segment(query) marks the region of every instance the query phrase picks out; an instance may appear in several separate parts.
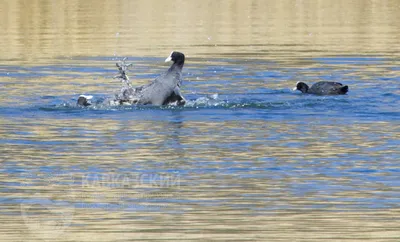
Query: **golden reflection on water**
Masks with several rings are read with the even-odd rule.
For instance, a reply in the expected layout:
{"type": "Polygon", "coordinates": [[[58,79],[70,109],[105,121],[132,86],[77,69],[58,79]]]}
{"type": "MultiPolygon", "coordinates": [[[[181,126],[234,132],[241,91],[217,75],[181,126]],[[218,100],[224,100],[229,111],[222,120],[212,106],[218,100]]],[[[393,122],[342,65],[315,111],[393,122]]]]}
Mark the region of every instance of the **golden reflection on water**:
{"type": "Polygon", "coordinates": [[[400,22],[398,16],[400,8],[397,0],[345,1],[296,1],[292,0],[276,1],[210,1],[184,1],[180,0],[166,1],[85,1],[74,0],[64,1],[2,1],[0,5],[2,37],[0,47],[7,50],[0,53],[1,59],[41,63],[45,58],[76,56],[110,56],[115,55],[156,56],[174,49],[182,50],[190,56],[202,56],[206,54],[229,53],[252,53],[262,56],[268,56],[268,52],[284,52],[289,59],[293,52],[306,51],[315,55],[330,53],[398,53],[399,49],[398,43],[400,22]]]}
{"type": "MultiPolygon", "coordinates": [[[[343,176],[339,179],[313,174],[304,174],[298,177],[284,177],[267,181],[257,177],[258,171],[245,173],[249,175],[254,174],[254,178],[239,178],[243,173],[226,173],[221,169],[219,173],[180,175],[179,187],[159,187],[143,184],[131,187],[111,187],[87,182],[80,185],[68,186],[43,179],[22,178],[4,174],[1,179],[6,182],[27,184],[26,187],[15,186],[13,196],[28,199],[48,197],[56,201],[61,201],[76,205],[71,207],[55,207],[54,211],[61,209],[63,215],[71,213],[72,226],[66,224],[57,240],[102,241],[133,238],[139,240],[156,238],[185,239],[212,239],[235,240],[243,238],[281,240],[303,237],[305,241],[318,241],[322,238],[337,240],[348,238],[354,240],[396,239],[398,223],[390,219],[399,215],[399,210],[394,209],[366,210],[361,213],[342,210],[337,206],[353,204],[357,199],[372,197],[371,193],[357,191],[352,177],[343,176]],[[314,190],[299,196],[290,192],[291,184],[307,184],[310,179],[345,186],[355,186],[350,190],[323,195],[323,191],[314,190]],[[185,202],[181,203],[162,202],[155,204],[145,199],[134,202],[128,199],[155,198],[161,194],[163,199],[177,199],[185,202]],[[333,200],[331,207],[326,199],[339,197],[355,200],[333,200]],[[114,205],[116,209],[96,208],[99,204],[114,205]],[[274,207],[289,206],[290,209],[264,210],[269,206],[274,207]],[[329,206],[323,210],[306,207],[320,205],[329,206]],[[152,210],[148,211],[135,210],[141,206],[152,210]],[[251,211],[244,208],[248,204],[252,205],[251,211]],[[168,211],[180,211],[184,213],[175,214],[168,211]],[[314,200],[323,196],[324,200],[314,200]],[[84,203],[81,208],[76,203],[84,203]],[[259,199],[253,200],[254,195],[259,199]]],[[[94,166],[105,169],[105,174],[118,173],[119,169],[129,169],[133,166],[144,166],[159,169],[174,167],[190,171],[204,160],[208,160],[207,169],[220,169],[220,162],[232,157],[232,167],[238,168],[250,161],[252,167],[256,167],[260,157],[275,157],[275,166],[285,166],[305,157],[311,161],[317,158],[332,158],[351,153],[371,153],[363,149],[380,146],[385,142],[386,134],[393,128],[383,121],[374,125],[362,123],[340,127],[309,123],[301,137],[294,138],[296,125],[288,123],[261,121],[209,123],[199,122],[170,123],[153,121],[138,123],[131,121],[120,123],[111,119],[103,119],[101,124],[79,119],[58,120],[43,119],[39,121],[31,120],[19,128],[19,132],[26,133],[25,138],[6,129],[0,135],[10,141],[23,141],[33,144],[15,144],[2,150],[4,162],[18,160],[20,168],[42,166],[44,162],[68,170],[69,166],[87,167],[94,166]],[[75,123],[74,129],[64,136],[60,132],[66,123],[75,123]],[[121,132],[132,139],[127,142],[128,148],[118,148],[121,141],[121,132]],[[287,147],[286,142],[303,142],[304,148],[287,147]],[[364,133],[375,134],[378,140],[367,142],[364,133]],[[229,145],[246,140],[248,147],[244,148],[229,145]],[[34,142],[66,142],[58,145],[39,145],[34,142]],[[340,142],[328,141],[332,136],[345,137],[340,142]],[[186,135],[171,137],[171,130],[186,135]],[[269,135],[280,134],[269,142],[269,135]],[[167,144],[173,141],[177,142],[174,147],[167,144]],[[141,135],[145,138],[135,139],[135,135],[141,135]]],[[[51,217],[46,211],[40,215],[44,221],[50,220],[48,225],[38,222],[36,217],[25,216],[2,216],[9,229],[24,228],[21,233],[1,234],[4,240],[14,240],[32,234],[33,225],[45,234],[36,234],[33,240],[50,239],[58,234],[52,231],[51,215],[57,217],[50,208],[51,217]]],[[[302,163],[297,169],[306,170],[308,166],[328,166],[325,162],[318,163],[302,163]]],[[[392,150],[387,147],[371,154],[379,159],[392,150]]],[[[79,182],[86,176],[78,170],[70,174],[79,182]]],[[[384,191],[391,188],[377,184],[364,184],[369,187],[384,191]]],[[[10,205],[7,210],[18,214],[24,207],[10,205]]],[[[344,161],[343,169],[354,166],[351,161],[344,161]]]]}
{"type": "MultiPolygon", "coordinates": [[[[396,151],[395,146],[391,147],[386,145],[387,140],[400,139],[400,133],[392,131],[399,130],[400,126],[394,127],[392,123],[381,122],[374,124],[368,123],[364,124],[360,123],[346,126],[340,126],[314,123],[310,122],[309,126],[304,127],[299,136],[298,125],[294,124],[268,121],[256,121],[238,122],[234,121],[216,122],[202,122],[188,121],[181,123],[158,122],[154,121],[142,122],[129,121],[123,123],[110,119],[103,119],[97,123],[92,120],[70,119],[41,119],[40,121],[32,120],[25,120],[24,125],[3,125],[4,129],[0,131],[2,137],[10,142],[15,141],[24,141],[31,144],[14,144],[28,149],[43,148],[41,142],[48,142],[49,151],[55,153],[58,147],[50,144],[54,142],[62,142],[61,147],[70,146],[72,149],[65,149],[65,158],[69,159],[75,155],[97,154],[102,160],[111,162],[115,160],[114,155],[136,162],[144,160],[162,160],[166,158],[173,160],[178,153],[187,159],[193,160],[200,159],[219,161],[221,157],[234,157],[235,161],[255,160],[266,155],[277,158],[282,158],[282,162],[299,157],[306,157],[310,159],[335,157],[351,153],[369,153],[368,148],[382,146],[383,149],[372,152],[372,156],[379,156],[396,151]],[[287,146],[288,142],[301,142],[301,148],[287,146]],[[231,146],[236,143],[240,144],[244,140],[250,144],[246,147],[231,146]],[[65,124],[74,124],[73,129],[62,131],[65,124]],[[118,147],[124,138],[129,148],[118,147]],[[328,139],[340,137],[340,142],[328,139]],[[104,146],[116,148],[115,150],[109,149],[104,150],[104,146]],[[155,149],[155,147],[165,147],[165,149],[155,149]],[[270,135],[280,134],[271,138],[270,135]],[[363,134],[368,133],[368,138],[363,134]],[[181,149],[177,153],[175,149],[181,149]],[[177,144],[171,145],[173,141],[177,144]],[[176,133],[176,136],[170,134],[176,133]]],[[[28,151],[25,149],[5,148],[4,156],[14,159],[28,151]]],[[[31,154],[39,160],[47,159],[48,153],[44,150],[37,150],[31,154]],[[41,152],[45,152],[43,157],[39,156],[41,152]]],[[[98,161],[99,157],[95,156],[89,156],[84,159],[98,161]]],[[[7,120],[0,119],[0,123],[6,124],[7,120]]]]}
{"type": "MultiPolygon", "coordinates": [[[[155,121],[137,122],[130,120],[124,122],[105,117],[97,121],[69,118],[23,118],[0,117],[0,137],[6,141],[0,144],[2,163],[16,162],[15,166],[22,172],[28,167],[43,167],[45,163],[60,170],[68,170],[72,167],[104,169],[105,173],[138,170],[144,166],[155,170],[172,168],[193,171],[180,177],[180,187],[155,188],[151,186],[109,188],[104,186],[88,186],[48,183],[42,179],[30,179],[5,172],[0,173],[0,181],[14,191],[13,196],[20,199],[49,198],[70,203],[81,202],[90,207],[68,206],[54,206],[55,211],[67,215],[72,212],[71,225],[44,225],[56,214],[39,207],[36,217],[22,216],[20,203],[2,203],[0,241],[38,240],[85,241],[146,240],[235,240],[246,239],[272,241],[317,241],[326,240],[341,241],[399,241],[399,209],[381,209],[361,211],[340,209],[338,205],[352,205],[358,199],[368,199],[380,192],[397,192],[392,188],[380,182],[361,184],[375,190],[370,192],[358,191],[349,174],[338,179],[317,174],[303,174],[307,167],[317,167],[329,163],[331,158],[338,160],[348,154],[368,154],[380,161],[385,155],[399,154],[398,146],[386,144],[391,140],[400,140],[400,126],[385,122],[375,123],[351,123],[345,126],[322,123],[312,117],[302,131],[297,123],[260,120],[212,122],[188,121],[180,123],[155,121]],[[299,176],[284,176],[267,180],[256,172],[226,172],[221,164],[231,157],[233,168],[257,167],[260,162],[271,162],[271,167],[290,166],[298,169],[299,176]],[[297,195],[290,192],[292,184],[306,185],[309,179],[320,182],[328,182],[352,188],[327,194],[312,189],[304,195],[297,195]],[[156,206],[145,199],[135,203],[129,200],[148,193],[146,189],[176,198],[175,202],[162,202],[156,206]],[[92,208],[98,203],[120,205],[131,204],[150,206],[151,211],[122,207],[112,210],[92,208]],[[195,167],[201,169],[202,161],[207,161],[208,173],[195,173],[195,167]],[[54,228],[63,229],[61,236],[55,237],[54,228]],[[332,204],[322,210],[312,206],[332,204]],[[297,160],[309,160],[298,165],[297,160]],[[321,159],[319,164],[313,163],[314,159],[321,159]],[[350,200],[334,200],[339,197],[350,200]]],[[[224,57],[286,61],[294,59],[292,65],[301,68],[303,63],[296,61],[304,56],[326,56],[338,53],[362,55],[366,53],[396,57],[399,53],[400,5],[397,0],[377,1],[317,1],[177,1],[90,1],[19,1],[0,2],[0,26],[2,33],[0,60],[1,65],[21,64],[31,66],[53,63],[61,65],[75,62],[64,58],[79,56],[163,56],[173,49],[182,50],[190,58],[224,57]]],[[[15,102],[9,96],[17,97],[22,91],[27,96],[70,95],[74,80],[52,76],[26,79],[21,83],[12,78],[1,78],[0,82],[7,90],[7,95],[0,95],[0,102],[4,107],[15,102]]],[[[92,93],[103,93],[105,89],[96,82],[115,87],[114,81],[106,78],[97,79],[80,73],[80,83],[88,84],[86,91],[92,93]]],[[[355,165],[343,158],[341,168],[362,166],[362,159],[355,165]]],[[[70,172],[74,179],[81,179],[85,175],[78,169],[70,172]]],[[[371,68],[369,74],[381,75],[383,70],[371,68]]],[[[269,84],[273,87],[288,86],[289,82],[269,84]]]]}

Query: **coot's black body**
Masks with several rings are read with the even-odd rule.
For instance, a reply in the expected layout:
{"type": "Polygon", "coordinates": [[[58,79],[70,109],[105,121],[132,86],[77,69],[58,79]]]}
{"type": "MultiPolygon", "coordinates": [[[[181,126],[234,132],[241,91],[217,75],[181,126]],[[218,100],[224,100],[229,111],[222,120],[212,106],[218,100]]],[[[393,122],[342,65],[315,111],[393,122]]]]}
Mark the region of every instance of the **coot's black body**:
{"type": "Polygon", "coordinates": [[[342,95],[347,93],[348,91],[348,85],[344,86],[340,83],[336,82],[330,82],[322,81],[314,84],[313,84],[310,89],[309,86],[303,82],[298,82],[293,90],[299,90],[303,93],[319,95],[342,95]]]}
{"type": "Polygon", "coordinates": [[[162,105],[166,105],[175,102],[179,105],[182,105],[186,102],[180,91],[180,84],[182,81],[182,69],[184,64],[185,58],[184,54],[177,52],[172,52],[170,56],[165,61],[173,61],[173,63],[166,73],[164,73],[158,77],[150,83],[136,88],[130,88],[125,90],[121,98],[121,102],[127,102],[145,105],[149,104],[158,106],[162,105]]]}

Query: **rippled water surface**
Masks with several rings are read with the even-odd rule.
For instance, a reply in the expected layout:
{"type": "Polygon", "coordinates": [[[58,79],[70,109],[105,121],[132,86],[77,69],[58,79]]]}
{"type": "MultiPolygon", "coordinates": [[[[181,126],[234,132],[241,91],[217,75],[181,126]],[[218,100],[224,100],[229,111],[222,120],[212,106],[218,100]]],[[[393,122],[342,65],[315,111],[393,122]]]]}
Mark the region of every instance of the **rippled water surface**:
{"type": "Polygon", "coordinates": [[[185,240],[341,241],[400,241],[400,67],[399,63],[400,5],[398,1],[143,1],[75,1],[4,1],[0,3],[2,37],[0,57],[0,203],[0,241],[103,241],[185,240]],[[148,83],[169,67],[164,60],[173,49],[186,54],[182,92],[189,102],[183,107],[122,106],[118,107],[98,104],[85,108],[75,106],[79,94],[92,94],[95,100],[106,99],[119,92],[122,84],[113,78],[117,73],[115,63],[125,57],[133,64],[128,73],[134,86],[148,83]],[[340,96],[310,96],[291,91],[297,81],[313,83],[321,80],[340,82],[349,86],[349,94],[340,96]]]}

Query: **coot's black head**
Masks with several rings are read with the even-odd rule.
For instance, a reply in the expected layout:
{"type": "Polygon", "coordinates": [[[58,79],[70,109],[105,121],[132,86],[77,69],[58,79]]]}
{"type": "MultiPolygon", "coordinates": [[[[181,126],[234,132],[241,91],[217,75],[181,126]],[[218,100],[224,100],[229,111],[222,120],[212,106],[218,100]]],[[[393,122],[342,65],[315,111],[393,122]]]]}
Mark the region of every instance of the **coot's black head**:
{"type": "Polygon", "coordinates": [[[79,97],[77,101],[77,105],[84,106],[90,106],[91,104],[90,100],[92,99],[92,96],[88,96],[83,95],[79,96],[79,97]]]}
{"type": "Polygon", "coordinates": [[[185,59],[185,58],[184,54],[179,52],[173,51],[174,52],[171,52],[170,56],[164,61],[166,62],[171,61],[175,62],[173,63],[179,66],[183,66],[185,59]]]}
{"type": "Polygon", "coordinates": [[[297,82],[296,87],[292,89],[295,90],[293,91],[299,90],[303,93],[307,93],[309,88],[308,85],[303,82],[297,82]]]}

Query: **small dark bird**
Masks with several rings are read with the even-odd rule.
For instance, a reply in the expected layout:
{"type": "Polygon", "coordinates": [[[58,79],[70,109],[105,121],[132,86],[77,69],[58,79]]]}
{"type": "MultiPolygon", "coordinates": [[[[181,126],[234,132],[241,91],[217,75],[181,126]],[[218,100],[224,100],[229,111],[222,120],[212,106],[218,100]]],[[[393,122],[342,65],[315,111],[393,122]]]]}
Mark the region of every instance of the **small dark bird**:
{"type": "Polygon", "coordinates": [[[90,96],[80,95],[77,101],[77,105],[80,106],[90,106],[91,104],[90,100],[94,97],[92,96],[90,96]]]}
{"type": "Polygon", "coordinates": [[[340,83],[336,82],[330,82],[322,81],[314,84],[313,84],[310,89],[309,86],[303,82],[298,82],[296,83],[296,87],[293,88],[294,91],[299,90],[303,93],[319,95],[342,95],[347,93],[348,91],[348,85],[344,86],[340,83]]]}

